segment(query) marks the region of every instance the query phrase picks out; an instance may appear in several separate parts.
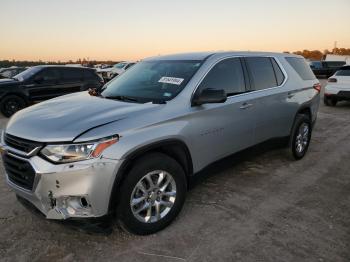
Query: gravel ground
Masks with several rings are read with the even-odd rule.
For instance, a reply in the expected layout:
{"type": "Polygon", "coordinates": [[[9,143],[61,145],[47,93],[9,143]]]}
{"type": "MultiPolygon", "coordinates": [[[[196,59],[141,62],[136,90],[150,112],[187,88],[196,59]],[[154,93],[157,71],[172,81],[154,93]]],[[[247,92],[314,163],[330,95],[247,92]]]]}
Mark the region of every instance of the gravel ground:
{"type": "MultiPolygon", "coordinates": [[[[203,178],[197,181],[189,193],[183,210],[174,223],[160,233],[143,237],[126,234],[116,227],[110,235],[95,233],[81,228],[46,220],[30,212],[17,202],[15,195],[6,185],[2,166],[0,180],[0,261],[7,261],[189,261],[350,261],[350,135],[350,103],[341,103],[336,108],[324,107],[322,102],[308,155],[302,160],[297,162],[288,161],[281,149],[267,150],[263,149],[251,150],[227,159],[208,170],[203,178]]],[[[0,125],[4,126],[6,119],[1,118],[0,125]]]]}

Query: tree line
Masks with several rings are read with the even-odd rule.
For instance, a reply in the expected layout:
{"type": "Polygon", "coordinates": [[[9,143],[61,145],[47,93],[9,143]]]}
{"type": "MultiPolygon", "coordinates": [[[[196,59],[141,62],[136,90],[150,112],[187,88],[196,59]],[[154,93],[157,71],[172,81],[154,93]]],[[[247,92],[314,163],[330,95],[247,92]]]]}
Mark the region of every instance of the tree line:
{"type": "MultiPolygon", "coordinates": [[[[40,61],[42,60],[34,61],[28,61],[6,60],[0,60],[0,68],[4,68],[12,66],[21,66],[26,67],[38,65],[43,65],[47,64],[54,65],[75,64],[82,64],[85,66],[92,66],[96,64],[115,64],[119,61],[102,61],[94,60],[88,61],[85,59],[79,59],[75,61],[70,60],[66,62],[56,61],[40,61]]],[[[307,59],[314,60],[324,60],[327,54],[344,55],[350,55],[350,48],[335,48],[331,51],[327,49],[322,52],[319,50],[310,50],[304,49],[306,50],[291,52],[294,54],[300,55],[307,59]]],[[[284,53],[292,53],[288,51],[284,51],[284,53]]]]}
{"type": "MultiPolygon", "coordinates": [[[[331,51],[327,49],[322,52],[319,50],[306,50],[291,52],[294,54],[300,55],[304,57],[305,59],[316,60],[324,60],[326,56],[326,55],[330,54],[339,55],[350,55],[350,48],[335,48],[331,51]]],[[[285,53],[290,53],[289,51],[285,51],[285,53]]]]}
{"type": "Polygon", "coordinates": [[[5,68],[13,66],[28,67],[39,65],[55,65],[76,64],[81,64],[85,66],[92,67],[93,65],[100,64],[110,64],[110,65],[118,63],[120,61],[111,61],[113,60],[103,61],[93,60],[89,61],[79,59],[75,61],[71,60],[62,62],[60,61],[44,61],[40,60],[36,61],[31,61],[11,60],[0,60],[0,68],[5,68]]]}

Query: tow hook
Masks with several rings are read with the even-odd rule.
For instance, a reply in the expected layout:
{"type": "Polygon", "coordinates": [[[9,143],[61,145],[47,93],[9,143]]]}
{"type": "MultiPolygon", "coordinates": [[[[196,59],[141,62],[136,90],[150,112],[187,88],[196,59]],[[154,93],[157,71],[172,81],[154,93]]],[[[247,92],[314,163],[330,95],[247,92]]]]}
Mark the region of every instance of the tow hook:
{"type": "Polygon", "coordinates": [[[49,191],[48,196],[48,197],[50,201],[50,207],[53,208],[56,206],[56,200],[53,196],[53,195],[52,191],[49,191]]]}

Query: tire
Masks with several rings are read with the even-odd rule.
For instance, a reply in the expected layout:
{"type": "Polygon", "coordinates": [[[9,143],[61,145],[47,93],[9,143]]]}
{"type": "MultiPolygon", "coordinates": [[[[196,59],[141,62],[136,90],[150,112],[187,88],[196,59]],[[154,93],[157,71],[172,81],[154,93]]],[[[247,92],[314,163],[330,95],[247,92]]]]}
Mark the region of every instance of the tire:
{"type": "Polygon", "coordinates": [[[329,98],[325,97],[324,98],[324,102],[325,106],[330,106],[330,102],[329,98]]]}
{"type": "Polygon", "coordinates": [[[22,109],[26,106],[26,103],[24,99],[18,96],[14,95],[9,95],[5,97],[4,97],[0,103],[0,108],[1,112],[5,117],[9,117],[11,116],[18,111],[22,109]]]}
{"type": "Polygon", "coordinates": [[[324,97],[324,104],[327,106],[336,106],[338,101],[337,98],[332,97],[334,98],[332,98],[324,97]]]}
{"type": "Polygon", "coordinates": [[[119,203],[117,207],[117,216],[119,223],[123,229],[131,233],[142,235],[152,234],[168,226],[176,217],[181,210],[185,200],[187,188],[186,176],[182,168],[177,161],[167,155],[159,153],[151,153],[135,161],[122,184],[119,193],[119,203]],[[161,181],[160,176],[163,179],[157,187],[157,181],[161,181]],[[149,179],[150,177],[153,185],[153,190],[149,179]],[[157,217],[157,209],[159,214],[157,217]]]}
{"type": "Polygon", "coordinates": [[[310,143],[312,131],[312,126],[310,117],[304,114],[298,114],[296,117],[292,130],[290,137],[290,140],[288,149],[288,153],[291,158],[295,160],[299,160],[303,158],[305,155],[308,149],[310,143]],[[306,131],[307,129],[307,133],[305,133],[306,131]]]}

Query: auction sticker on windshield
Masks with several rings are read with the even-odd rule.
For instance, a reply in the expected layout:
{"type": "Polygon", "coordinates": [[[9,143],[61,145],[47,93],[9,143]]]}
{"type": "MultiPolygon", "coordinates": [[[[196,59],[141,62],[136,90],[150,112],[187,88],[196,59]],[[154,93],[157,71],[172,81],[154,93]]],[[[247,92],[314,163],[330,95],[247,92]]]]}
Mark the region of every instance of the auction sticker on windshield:
{"type": "Polygon", "coordinates": [[[184,79],[183,78],[169,77],[161,77],[159,81],[157,82],[164,83],[177,85],[181,85],[181,83],[182,83],[184,79]]]}

